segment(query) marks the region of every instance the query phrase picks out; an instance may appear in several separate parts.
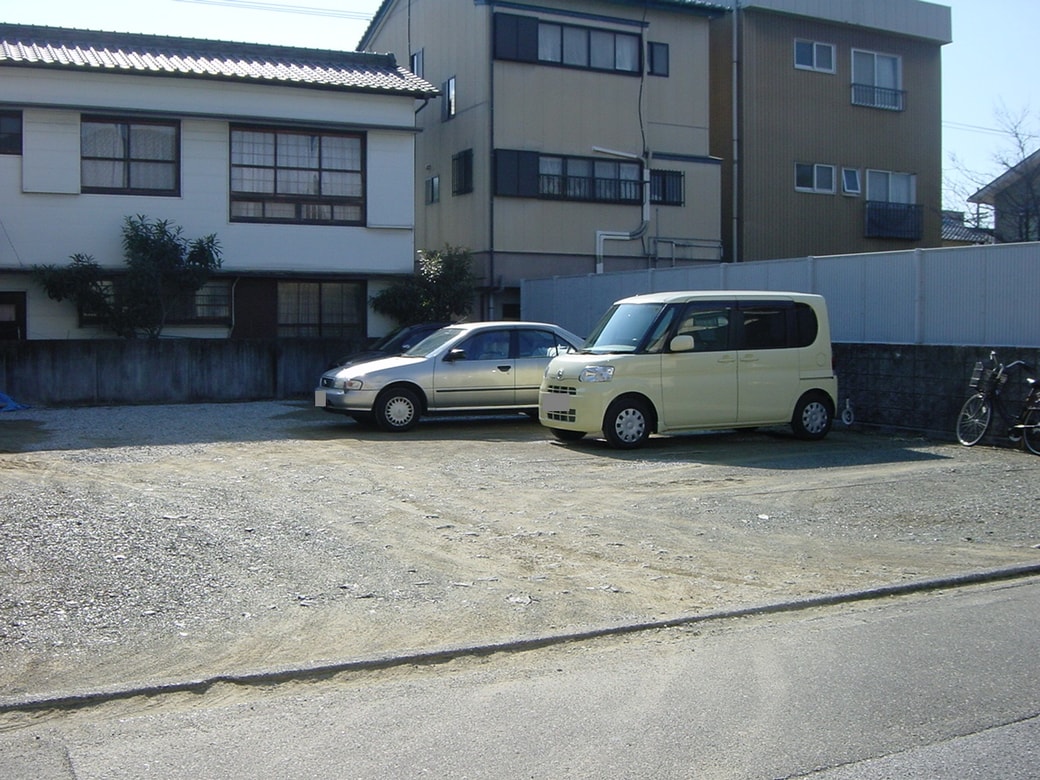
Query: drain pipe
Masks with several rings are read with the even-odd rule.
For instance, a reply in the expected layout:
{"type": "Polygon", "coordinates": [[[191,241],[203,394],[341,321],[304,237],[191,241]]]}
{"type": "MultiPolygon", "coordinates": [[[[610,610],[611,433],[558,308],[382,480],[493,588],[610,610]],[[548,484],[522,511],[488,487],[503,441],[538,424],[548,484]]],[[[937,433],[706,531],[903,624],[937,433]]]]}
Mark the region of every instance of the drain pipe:
{"type": "Polygon", "coordinates": [[[641,224],[633,232],[597,230],[595,235],[596,243],[596,259],[595,274],[604,274],[604,243],[609,240],[628,241],[639,239],[646,233],[650,220],[650,156],[648,152],[644,157],[632,154],[593,146],[594,151],[603,154],[641,161],[643,165],[643,195],[641,224]]]}

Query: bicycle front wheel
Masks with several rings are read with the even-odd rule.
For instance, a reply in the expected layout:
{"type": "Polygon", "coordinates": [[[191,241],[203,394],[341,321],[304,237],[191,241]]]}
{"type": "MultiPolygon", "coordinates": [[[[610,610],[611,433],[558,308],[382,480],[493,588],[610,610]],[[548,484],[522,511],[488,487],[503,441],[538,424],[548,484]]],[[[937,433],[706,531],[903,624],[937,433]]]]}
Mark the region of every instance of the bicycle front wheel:
{"type": "Polygon", "coordinates": [[[967,399],[961,409],[957,423],[957,438],[962,445],[971,446],[979,442],[985,435],[990,425],[992,414],[992,407],[985,395],[978,393],[967,399]]]}
{"type": "Polygon", "coordinates": [[[1028,450],[1035,454],[1040,455],[1040,412],[1036,409],[1030,409],[1024,414],[1022,434],[1025,445],[1028,450]]]}

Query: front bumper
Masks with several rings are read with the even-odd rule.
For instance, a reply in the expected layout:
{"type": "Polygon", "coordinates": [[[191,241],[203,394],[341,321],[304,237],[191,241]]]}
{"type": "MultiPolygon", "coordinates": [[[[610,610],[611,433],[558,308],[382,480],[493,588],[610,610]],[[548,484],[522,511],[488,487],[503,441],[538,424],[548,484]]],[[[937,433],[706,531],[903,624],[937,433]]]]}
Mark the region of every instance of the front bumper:
{"type": "Polygon", "coordinates": [[[352,413],[357,412],[371,412],[374,400],[374,393],[363,391],[346,391],[341,389],[325,387],[319,387],[314,390],[314,403],[315,407],[332,411],[352,413]]]}
{"type": "Polygon", "coordinates": [[[555,381],[543,383],[539,391],[539,422],[545,427],[589,433],[594,433],[601,430],[604,412],[604,401],[608,395],[594,392],[590,393],[587,388],[576,382],[555,381]]]}

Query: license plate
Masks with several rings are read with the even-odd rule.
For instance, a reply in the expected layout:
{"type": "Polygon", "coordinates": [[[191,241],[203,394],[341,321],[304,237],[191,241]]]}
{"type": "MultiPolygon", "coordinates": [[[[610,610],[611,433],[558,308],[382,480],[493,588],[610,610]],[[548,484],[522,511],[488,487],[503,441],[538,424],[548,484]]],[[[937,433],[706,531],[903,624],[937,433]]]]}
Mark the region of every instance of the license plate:
{"type": "Polygon", "coordinates": [[[314,406],[324,408],[326,405],[326,391],[322,390],[315,390],[314,399],[314,406]]]}
{"type": "Polygon", "coordinates": [[[570,410],[570,405],[571,397],[569,394],[557,393],[546,393],[542,395],[541,405],[544,411],[552,413],[567,412],[570,410]]]}

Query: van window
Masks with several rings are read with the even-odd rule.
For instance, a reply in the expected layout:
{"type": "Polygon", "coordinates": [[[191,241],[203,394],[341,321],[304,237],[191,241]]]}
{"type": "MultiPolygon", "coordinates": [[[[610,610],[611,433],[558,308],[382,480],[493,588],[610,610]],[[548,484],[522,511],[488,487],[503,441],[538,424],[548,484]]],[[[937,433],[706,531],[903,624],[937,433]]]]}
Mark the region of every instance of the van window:
{"type": "Polygon", "coordinates": [[[816,341],[819,330],[819,324],[815,310],[806,303],[799,302],[795,304],[796,324],[796,335],[794,347],[806,347],[811,345],[816,341]]]}
{"type": "Polygon", "coordinates": [[[756,303],[740,307],[743,324],[742,349],[751,350],[775,349],[788,348],[794,342],[789,336],[789,312],[793,314],[793,308],[790,304],[780,303],[756,303]]]}
{"type": "Polygon", "coordinates": [[[692,303],[686,308],[675,335],[691,335],[694,340],[694,351],[698,352],[721,351],[730,349],[730,309],[718,303],[692,303]]]}
{"type": "Polygon", "coordinates": [[[757,302],[741,306],[740,310],[743,328],[743,333],[741,341],[743,349],[754,350],[808,347],[813,344],[818,336],[819,324],[816,314],[810,305],[800,302],[793,304],[789,302],[757,302]]]}
{"type": "Polygon", "coordinates": [[[673,325],[680,310],[678,306],[669,306],[665,311],[658,319],[647,339],[646,344],[643,351],[649,353],[660,353],[665,351],[673,325]]]}

